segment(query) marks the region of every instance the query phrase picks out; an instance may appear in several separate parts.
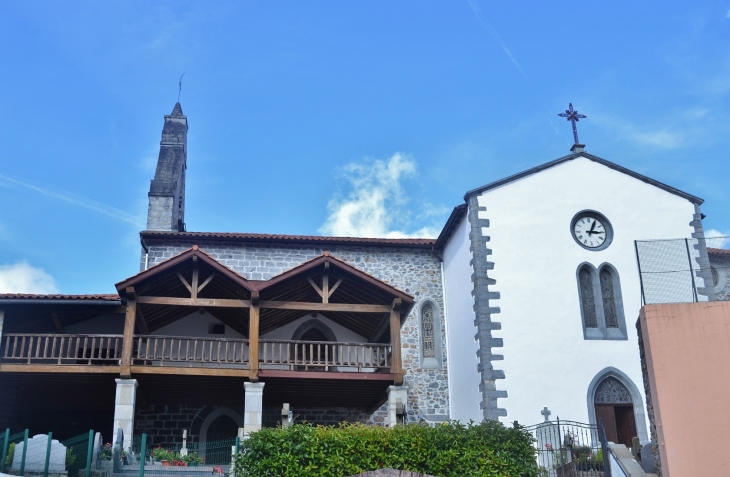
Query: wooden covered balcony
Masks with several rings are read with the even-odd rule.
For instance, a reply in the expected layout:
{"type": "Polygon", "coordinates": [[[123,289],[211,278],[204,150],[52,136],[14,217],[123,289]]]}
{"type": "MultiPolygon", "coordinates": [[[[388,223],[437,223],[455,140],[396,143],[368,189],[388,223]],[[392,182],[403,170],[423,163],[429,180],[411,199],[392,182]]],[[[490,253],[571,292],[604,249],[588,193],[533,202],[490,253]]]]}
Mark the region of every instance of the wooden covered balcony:
{"type": "Polygon", "coordinates": [[[65,315],[44,301],[45,311],[38,307],[24,308],[16,314],[8,314],[0,345],[0,372],[23,372],[115,373],[125,378],[140,374],[231,376],[253,381],[287,378],[374,380],[398,384],[404,379],[400,355],[391,351],[400,348],[400,325],[413,303],[412,297],[330,256],[326,253],[268,281],[249,281],[219,263],[194,246],[183,253],[117,284],[119,301],[94,314],[86,309],[79,315],[65,315]],[[265,337],[303,317],[319,314],[360,337],[362,341],[295,339],[274,339],[265,337]],[[240,338],[169,335],[165,328],[197,312],[208,313],[235,331],[240,338]],[[122,334],[68,333],[64,328],[100,314],[116,314],[122,334]]]}

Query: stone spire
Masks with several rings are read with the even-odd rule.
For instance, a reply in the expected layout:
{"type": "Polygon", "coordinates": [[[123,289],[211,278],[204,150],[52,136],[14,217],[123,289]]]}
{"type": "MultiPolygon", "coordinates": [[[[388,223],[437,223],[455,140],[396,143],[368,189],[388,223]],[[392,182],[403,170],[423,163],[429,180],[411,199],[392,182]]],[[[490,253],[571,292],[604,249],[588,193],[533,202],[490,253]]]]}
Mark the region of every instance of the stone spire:
{"type": "Polygon", "coordinates": [[[165,115],[157,167],[154,178],[151,182],[149,194],[149,203],[147,225],[147,230],[170,231],[176,232],[185,230],[184,214],[185,206],[185,184],[187,149],[187,134],[188,128],[187,117],[183,115],[181,106],[178,101],[170,115],[165,115]]]}

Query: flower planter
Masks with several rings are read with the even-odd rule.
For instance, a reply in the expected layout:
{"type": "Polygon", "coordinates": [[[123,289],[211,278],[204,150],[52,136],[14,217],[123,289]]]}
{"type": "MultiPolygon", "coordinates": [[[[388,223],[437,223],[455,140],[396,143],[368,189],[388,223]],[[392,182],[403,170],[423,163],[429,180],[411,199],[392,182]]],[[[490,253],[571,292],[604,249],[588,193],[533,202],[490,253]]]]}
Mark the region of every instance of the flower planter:
{"type": "Polygon", "coordinates": [[[162,466],[171,466],[171,463],[170,462],[166,460],[162,460],[161,462],[162,466]]]}

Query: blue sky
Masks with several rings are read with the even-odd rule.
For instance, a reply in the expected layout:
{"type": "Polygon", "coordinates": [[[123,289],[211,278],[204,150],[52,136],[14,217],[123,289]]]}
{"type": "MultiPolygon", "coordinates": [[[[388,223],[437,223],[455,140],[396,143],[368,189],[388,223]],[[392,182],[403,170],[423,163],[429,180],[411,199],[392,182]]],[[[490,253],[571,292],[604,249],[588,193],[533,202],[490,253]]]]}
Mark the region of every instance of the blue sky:
{"type": "Polygon", "coordinates": [[[301,234],[341,233],[390,236],[434,234],[467,190],[567,154],[572,143],[571,125],[556,115],[571,103],[588,118],[579,123],[580,138],[592,153],[704,198],[705,227],[730,235],[728,154],[730,143],[730,1],[499,2],[480,0],[446,1],[252,2],[25,2],[0,0],[0,201],[0,291],[113,292],[113,283],[138,271],[138,232],[144,227],[149,183],[153,176],[163,120],[176,102],[178,77],[185,72],[180,100],[190,123],[186,223],[191,231],[238,231],[301,234]]]}

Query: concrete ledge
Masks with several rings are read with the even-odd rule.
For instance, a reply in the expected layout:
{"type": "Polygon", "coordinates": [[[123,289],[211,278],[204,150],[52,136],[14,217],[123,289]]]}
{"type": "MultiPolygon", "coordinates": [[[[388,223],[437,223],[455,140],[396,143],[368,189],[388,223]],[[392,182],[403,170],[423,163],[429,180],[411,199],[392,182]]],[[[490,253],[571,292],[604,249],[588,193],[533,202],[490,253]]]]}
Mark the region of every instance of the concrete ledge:
{"type": "Polygon", "coordinates": [[[645,473],[641,466],[635,459],[628,448],[622,444],[616,444],[609,442],[608,446],[613,454],[611,459],[612,475],[620,476],[621,475],[620,471],[617,472],[613,471],[614,464],[619,465],[627,477],[647,477],[650,475],[645,473]]]}

